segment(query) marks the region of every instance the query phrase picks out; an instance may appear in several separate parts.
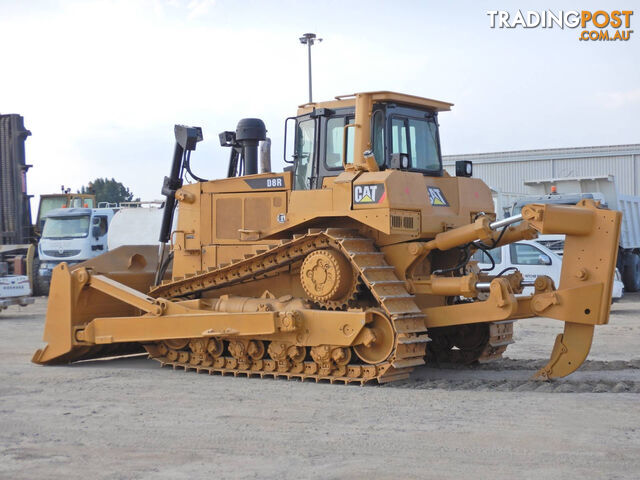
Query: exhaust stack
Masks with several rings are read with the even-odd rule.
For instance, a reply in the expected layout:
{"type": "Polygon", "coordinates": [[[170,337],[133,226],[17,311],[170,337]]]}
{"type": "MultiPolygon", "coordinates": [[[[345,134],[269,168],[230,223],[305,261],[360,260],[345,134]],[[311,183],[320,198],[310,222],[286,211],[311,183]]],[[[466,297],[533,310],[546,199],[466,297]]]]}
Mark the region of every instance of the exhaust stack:
{"type": "Polygon", "coordinates": [[[244,160],[244,175],[252,175],[258,173],[258,149],[259,141],[266,140],[266,127],[262,120],[255,118],[246,118],[239,121],[236,130],[236,141],[242,149],[242,156],[244,160]]]}
{"type": "Polygon", "coordinates": [[[228,177],[248,175],[253,175],[258,173],[258,150],[259,142],[265,140],[267,131],[263,121],[256,118],[246,118],[240,120],[235,131],[226,131],[219,134],[221,146],[226,147],[231,147],[231,153],[229,162],[228,177]]]}

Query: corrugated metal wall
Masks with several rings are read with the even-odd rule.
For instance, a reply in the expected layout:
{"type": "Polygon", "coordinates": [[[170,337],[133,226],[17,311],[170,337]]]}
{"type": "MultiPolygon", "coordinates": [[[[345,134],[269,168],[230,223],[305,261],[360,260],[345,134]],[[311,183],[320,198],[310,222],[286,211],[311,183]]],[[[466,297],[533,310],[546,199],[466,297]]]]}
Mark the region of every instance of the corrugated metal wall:
{"type": "Polygon", "coordinates": [[[474,177],[481,178],[492,188],[500,191],[526,194],[530,192],[523,181],[556,178],[614,175],[620,193],[628,195],[640,195],[640,144],[606,146],[505,152],[443,156],[444,167],[450,174],[455,175],[455,160],[471,160],[474,164],[474,177]]]}

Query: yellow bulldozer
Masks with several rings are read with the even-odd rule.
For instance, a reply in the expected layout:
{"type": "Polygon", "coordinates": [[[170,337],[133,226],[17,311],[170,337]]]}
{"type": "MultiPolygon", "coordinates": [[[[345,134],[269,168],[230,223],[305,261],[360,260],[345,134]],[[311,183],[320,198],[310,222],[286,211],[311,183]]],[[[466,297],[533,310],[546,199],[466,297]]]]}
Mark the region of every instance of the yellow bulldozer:
{"type": "Polygon", "coordinates": [[[236,130],[220,134],[221,145],[231,148],[228,178],[207,181],[193,174],[189,159],[203,135],[198,127],[175,126],[176,142],[170,176],[165,178],[162,192],[167,196],[160,238],[161,245],[121,247],[70,269],[64,262],[54,270],[44,333],[45,347],[34,353],[35,364],[55,364],[142,352],[167,366],[212,374],[291,378],[346,383],[387,382],[407,378],[413,369],[428,362],[472,363],[498,359],[513,340],[513,322],[538,315],[564,321],[564,332],[557,337],[549,362],[535,374],[539,379],[567,376],[581,365],[590,350],[595,325],[608,323],[621,215],[586,199],[574,206],[532,204],[524,207],[520,215],[496,221],[490,189],[481,180],[472,178],[472,164],[459,161],[454,177],[442,168],[437,115],[452,108],[450,103],[380,90],[299,106],[295,122],[293,161],[283,172],[258,172],[258,144],[267,137],[264,123],[258,119],[242,119],[236,130]],[[489,276],[470,259],[473,252],[535,237],[538,233],[567,234],[559,286],[545,275],[527,283],[516,269],[489,276]],[[534,287],[533,295],[521,295],[526,285],[534,287]],[[177,227],[171,227],[177,209],[177,227]]]}

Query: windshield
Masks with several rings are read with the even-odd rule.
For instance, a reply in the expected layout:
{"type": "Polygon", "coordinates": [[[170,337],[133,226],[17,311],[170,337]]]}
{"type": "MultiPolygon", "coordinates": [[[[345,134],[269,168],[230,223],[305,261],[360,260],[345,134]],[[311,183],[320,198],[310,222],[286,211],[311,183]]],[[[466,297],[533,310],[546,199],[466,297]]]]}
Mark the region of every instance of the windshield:
{"type": "Polygon", "coordinates": [[[59,239],[66,238],[79,238],[86,237],[88,234],[90,219],[90,215],[84,215],[82,216],[58,217],[48,217],[45,222],[42,234],[43,238],[59,239]]]}
{"type": "Polygon", "coordinates": [[[439,146],[437,135],[437,126],[435,118],[416,118],[400,116],[393,116],[391,122],[391,139],[392,153],[404,153],[408,155],[410,160],[410,168],[414,170],[429,171],[439,171],[441,168],[439,146]]]}

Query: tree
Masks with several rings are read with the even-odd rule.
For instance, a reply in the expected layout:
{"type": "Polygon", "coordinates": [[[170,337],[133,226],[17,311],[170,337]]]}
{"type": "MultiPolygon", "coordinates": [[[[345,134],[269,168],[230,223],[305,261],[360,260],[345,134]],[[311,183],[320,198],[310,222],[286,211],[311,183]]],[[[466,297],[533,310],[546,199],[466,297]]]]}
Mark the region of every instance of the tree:
{"type": "MultiPolygon", "coordinates": [[[[96,204],[103,202],[114,203],[133,201],[134,196],[132,192],[120,182],[116,181],[114,178],[110,179],[104,178],[98,178],[89,183],[86,187],[82,186],[80,193],[94,194],[96,197],[96,204]]],[[[140,201],[138,197],[135,201],[140,201]]]]}

